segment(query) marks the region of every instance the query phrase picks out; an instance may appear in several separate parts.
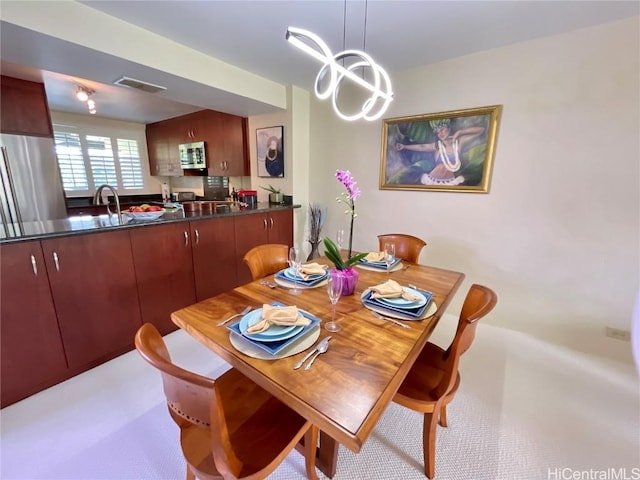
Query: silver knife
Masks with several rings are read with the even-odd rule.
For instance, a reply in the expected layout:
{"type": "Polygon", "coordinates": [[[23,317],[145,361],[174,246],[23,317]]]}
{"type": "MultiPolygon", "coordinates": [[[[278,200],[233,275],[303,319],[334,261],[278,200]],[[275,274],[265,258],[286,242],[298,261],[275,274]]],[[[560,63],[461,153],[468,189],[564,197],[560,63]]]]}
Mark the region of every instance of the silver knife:
{"type": "Polygon", "coordinates": [[[305,361],[309,359],[318,349],[322,343],[326,343],[330,342],[328,341],[333,337],[330,336],[326,337],[320,342],[316,345],[316,347],[309,352],[300,360],[294,365],[293,369],[299,369],[305,361]]]}

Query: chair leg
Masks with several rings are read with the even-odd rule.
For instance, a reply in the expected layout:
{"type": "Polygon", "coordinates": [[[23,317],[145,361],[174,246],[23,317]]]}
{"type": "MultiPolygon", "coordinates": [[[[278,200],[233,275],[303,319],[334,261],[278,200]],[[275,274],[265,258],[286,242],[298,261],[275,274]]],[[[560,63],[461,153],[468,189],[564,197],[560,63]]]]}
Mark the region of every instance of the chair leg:
{"type": "Polygon", "coordinates": [[[423,432],[423,444],[424,466],[425,474],[429,479],[433,479],[435,472],[435,452],[437,421],[438,416],[436,412],[424,413],[423,432]]]}
{"type": "Polygon", "coordinates": [[[305,434],[304,442],[305,454],[305,461],[307,477],[310,480],[319,480],[316,471],[316,461],[318,437],[318,428],[312,424],[305,434]]]}
{"type": "Polygon", "coordinates": [[[441,406],[439,423],[442,427],[446,427],[448,426],[447,419],[446,405],[441,406]]]}
{"type": "Polygon", "coordinates": [[[188,465],[187,464],[186,479],[187,480],[196,480],[195,474],[191,471],[188,465]]]}

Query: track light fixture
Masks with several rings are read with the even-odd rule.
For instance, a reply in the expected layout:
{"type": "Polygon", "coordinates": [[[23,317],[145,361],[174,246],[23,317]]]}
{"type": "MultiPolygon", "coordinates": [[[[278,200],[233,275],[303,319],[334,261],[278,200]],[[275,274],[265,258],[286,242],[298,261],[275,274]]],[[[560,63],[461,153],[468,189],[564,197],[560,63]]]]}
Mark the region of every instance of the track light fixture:
{"type": "Polygon", "coordinates": [[[89,98],[96,92],[81,85],[77,85],[77,87],[75,95],[77,99],[83,102],[86,102],[89,110],[90,114],[96,114],[96,105],[94,100],[89,98]]]}

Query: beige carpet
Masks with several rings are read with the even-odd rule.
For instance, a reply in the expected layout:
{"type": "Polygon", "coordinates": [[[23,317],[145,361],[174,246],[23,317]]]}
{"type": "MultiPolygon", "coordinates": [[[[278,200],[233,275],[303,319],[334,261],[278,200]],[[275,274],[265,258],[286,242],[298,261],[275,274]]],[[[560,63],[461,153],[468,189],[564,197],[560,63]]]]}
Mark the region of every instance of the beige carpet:
{"type": "MultiPolygon", "coordinates": [[[[481,324],[473,348],[463,357],[461,390],[449,408],[449,428],[438,428],[436,478],[440,480],[523,480],[559,478],[576,472],[626,469],[629,478],[640,465],[640,398],[637,378],[633,366],[603,361],[543,343],[514,332],[481,324]]],[[[177,430],[164,407],[159,377],[136,354],[132,352],[1,411],[0,478],[5,479],[184,479],[185,470],[177,442],[177,430]]],[[[392,403],[358,456],[341,447],[336,479],[422,479],[421,416],[392,403]]],[[[181,331],[166,338],[176,362],[195,371],[215,376],[227,366],[181,331]]],[[[305,479],[302,457],[295,451],[270,478],[284,480],[305,479]]],[[[455,317],[444,318],[433,339],[446,346],[454,332],[455,317]]],[[[630,348],[628,343],[620,342],[620,348],[630,348]]]]}

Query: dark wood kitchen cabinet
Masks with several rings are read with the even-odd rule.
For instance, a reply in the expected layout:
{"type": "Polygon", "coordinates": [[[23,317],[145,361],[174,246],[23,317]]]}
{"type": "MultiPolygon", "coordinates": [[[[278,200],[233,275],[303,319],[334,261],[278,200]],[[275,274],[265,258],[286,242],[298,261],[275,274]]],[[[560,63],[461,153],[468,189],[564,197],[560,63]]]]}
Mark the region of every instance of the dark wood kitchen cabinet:
{"type": "Polygon", "coordinates": [[[130,230],[132,250],[143,322],[153,323],[163,335],[178,329],[169,317],[171,313],[196,302],[191,245],[193,238],[187,222],[136,228],[130,230]]]}
{"type": "Polygon", "coordinates": [[[2,300],[0,304],[0,340],[1,366],[0,409],[52,385],[61,380],[67,369],[67,364],[42,251],[40,241],[29,241],[13,244],[2,244],[0,257],[1,269],[0,295],[2,300]]]}
{"type": "Polygon", "coordinates": [[[180,161],[178,151],[178,141],[172,127],[164,122],[160,122],[146,125],[146,135],[150,172],[151,176],[181,176],[183,173],[180,165],[180,161]]]}
{"type": "Polygon", "coordinates": [[[69,368],[78,371],[96,365],[133,348],[134,335],[141,324],[140,312],[129,232],[125,230],[42,240],[42,245],[50,285],[69,368]]]}
{"type": "Polygon", "coordinates": [[[291,246],[293,243],[293,209],[284,209],[282,210],[275,210],[264,213],[260,213],[238,216],[235,219],[236,255],[236,264],[238,279],[238,284],[242,285],[252,280],[250,272],[243,260],[244,255],[252,248],[258,245],[269,243],[285,244],[291,246]]]}
{"type": "Polygon", "coordinates": [[[10,77],[2,75],[0,79],[0,130],[2,133],[46,137],[53,137],[53,132],[44,84],[10,77]]]}
{"type": "Polygon", "coordinates": [[[211,110],[202,110],[197,112],[146,125],[146,133],[151,175],[184,175],[179,162],[178,145],[185,143],[205,142],[205,150],[207,165],[207,175],[212,176],[242,176],[249,175],[246,142],[246,127],[247,123],[245,118],[211,110]]]}
{"type": "Polygon", "coordinates": [[[233,289],[238,285],[236,268],[234,217],[223,217],[221,218],[194,222],[190,223],[192,243],[193,261],[197,301],[201,301],[218,294],[233,289]]]}

